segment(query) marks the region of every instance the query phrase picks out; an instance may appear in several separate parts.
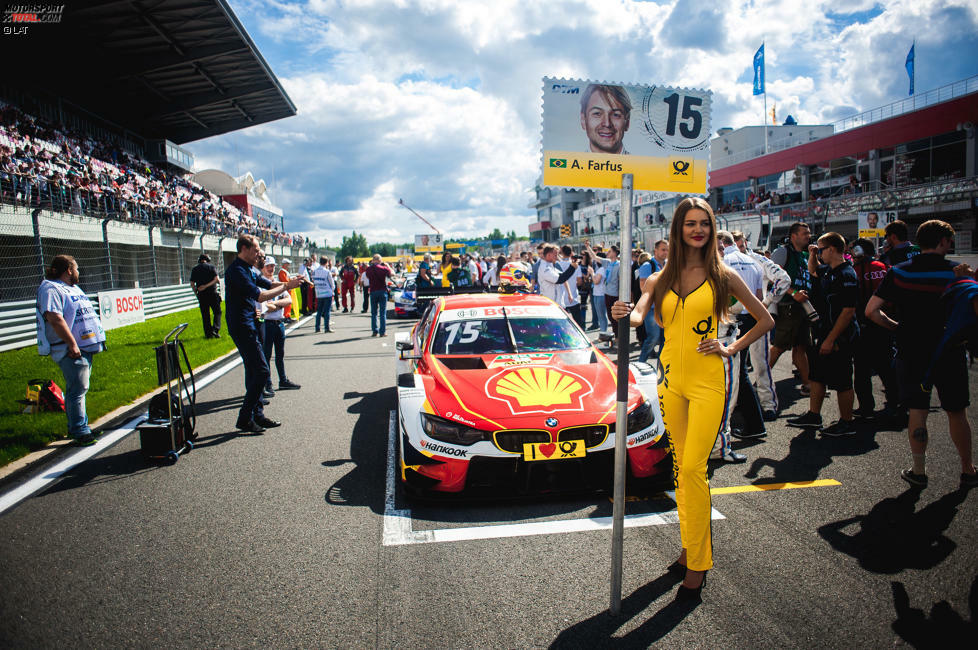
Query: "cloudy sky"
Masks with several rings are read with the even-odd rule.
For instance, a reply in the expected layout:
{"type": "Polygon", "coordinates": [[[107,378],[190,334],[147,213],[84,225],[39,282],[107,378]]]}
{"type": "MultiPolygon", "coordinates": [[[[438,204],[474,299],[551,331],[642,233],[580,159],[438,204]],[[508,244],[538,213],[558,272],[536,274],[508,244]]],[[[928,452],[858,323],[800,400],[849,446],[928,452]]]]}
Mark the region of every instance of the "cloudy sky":
{"type": "Polygon", "coordinates": [[[217,167],[236,175],[249,171],[270,184],[272,199],[286,211],[286,229],[311,235],[317,242],[335,245],[354,228],[370,241],[409,242],[428,228],[396,203],[401,198],[449,236],[483,236],[496,227],[524,234],[535,213],[528,206],[540,168],[541,79],[545,76],[707,88],[714,92],[713,127],[757,125],[763,117],[762,97],[752,97],[752,56],[762,41],[766,43],[768,106],[776,103],[779,123],[790,113],[801,123],[828,123],[908,96],[904,58],[916,37],[916,92],[920,93],[978,74],[978,5],[972,0],[900,0],[892,2],[793,0],[635,2],[623,0],[296,0],[229,0],[233,8],[298,108],[298,116],[191,144],[199,169],[217,167]]]}

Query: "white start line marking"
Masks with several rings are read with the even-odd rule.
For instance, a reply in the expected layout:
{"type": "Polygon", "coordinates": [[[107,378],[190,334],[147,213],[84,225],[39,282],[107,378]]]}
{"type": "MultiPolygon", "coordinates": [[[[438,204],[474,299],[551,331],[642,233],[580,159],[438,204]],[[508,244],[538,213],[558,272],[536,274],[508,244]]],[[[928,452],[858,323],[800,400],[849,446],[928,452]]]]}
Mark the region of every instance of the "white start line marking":
{"type": "MultiPolygon", "coordinates": [[[[395,501],[395,479],[396,411],[390,411],[386,482],[383,545],[388,546],[462,541],[607,530],[612,530],[612,517],[601,517],[516,524],[506,524],[414,531],[412,525],[411,511],[407,509],[397,509],[395,501]]],[[[645,527],[678,523],[678,512],[674,509],[661,513],[626,515],[623,522],[626,528],[645,527]]],[[[714,508],[710,517],[716,521],[726,517],[714,508]]],[[[674,493],[668,492],[669,496],[674,499],[674,493]]]]}

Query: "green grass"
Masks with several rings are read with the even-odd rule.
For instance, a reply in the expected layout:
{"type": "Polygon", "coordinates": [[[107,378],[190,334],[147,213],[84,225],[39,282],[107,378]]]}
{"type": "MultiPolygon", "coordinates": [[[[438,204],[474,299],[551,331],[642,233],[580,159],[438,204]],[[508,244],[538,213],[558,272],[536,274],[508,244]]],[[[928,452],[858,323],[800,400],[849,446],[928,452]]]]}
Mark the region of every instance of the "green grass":
{"type": "MultiPolygon", "coordinates": [[[[160,345],[165,334],[181,323],[190,323],[182,336],[191,365],[196,368],[225,354],[234,348],[232,340],[224,333],[220,339],[204,339],[199,310],[194,308],[107,332],[107,350],[95,356],[89,391],[86,398],[87,411],[90,423],[118,407],[128,404],[157,387],[156,362],[153,348],[160,345]]],[[[21,414],[24,406],[17,401],[25,398],[27,381],[36,378],[52,379],[64,390],[64,379],[60,369],[50,358],[38,355],[36,346],[0,353],[0,467],[56,440],[65,438],[67,423],[64,413],[21,414]]]]}

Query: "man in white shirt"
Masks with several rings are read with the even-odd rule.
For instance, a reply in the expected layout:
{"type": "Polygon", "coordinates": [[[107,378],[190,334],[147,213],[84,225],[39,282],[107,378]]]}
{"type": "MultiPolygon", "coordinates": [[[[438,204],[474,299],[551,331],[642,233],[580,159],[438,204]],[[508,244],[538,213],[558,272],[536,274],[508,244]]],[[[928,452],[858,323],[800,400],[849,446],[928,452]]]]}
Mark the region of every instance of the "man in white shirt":
{"type": "Polygon", "coordinates": [[[564,283],[572,276],[577,269],[576,262],[572,259],[570,266],[562,272],[555,266],[558,256],[558,247],[553,244],[545,244],[542,249],[542,253],[537,272],[537,280],[540,294],[545,296],[559,304],[557,292],[557,285],[564,283]]]}
{"type": "MultiPolygon", "coordinates": [[[[266,360],[271,366],[272,354],[274,350],[276,368],[279,379],[279,390],[300,389],[299,385],[290,381],[286,375],[284,360],[285,326],[285,308],[292,304],[292,299],[289,291],[283,291],[271,300],[261,303],[260,308],[263,314],[265,333],[263,349],[266,360]]],[[[268,256],[261,272],[270,283],[275,283],[274,271],[275,267],[275,258],[268,256]]],[[[271,373],[269,372],[265,390],[272,392],[271,373]]]]}
{"type": "Polygon", "coordinates": [[[336,287],[335,279],[327,257],[320,257],[320,264],[312,274],[312,278],[317,304],[314,332],[320,333],[320,321],[323,320],[323,331],[329,333],[334,331],[330,325],[330,314],[336,287]]]}
{"type": "Polygon", "coordinates": [[[576,266],[577,259],[573,254],[573,249],[568,245],[563,245],[560,250],[560,259],[556,264],[557,269],[562,273],[570,268],[572,263],[575,263],[574,271],[569,278],[557,287],[558,302],[572,317],[578,323],[583,330],[585,326],[585,316],[580,303],[579,286],[582,280],[582,274],[580,268],[576,266]]]}

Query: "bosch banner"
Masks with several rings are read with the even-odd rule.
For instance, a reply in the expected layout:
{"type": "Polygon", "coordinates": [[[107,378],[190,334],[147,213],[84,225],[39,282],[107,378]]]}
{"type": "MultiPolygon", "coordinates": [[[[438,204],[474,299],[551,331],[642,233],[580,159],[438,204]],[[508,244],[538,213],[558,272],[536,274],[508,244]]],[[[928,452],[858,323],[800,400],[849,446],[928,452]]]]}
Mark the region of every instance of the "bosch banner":
{"type": "Polygon", "coordinates": [[[99,316],[104,329],[108,330],[145,321],[145,313],[143,299],[143,293],[141,289],[98,292],[99,316]]]}

